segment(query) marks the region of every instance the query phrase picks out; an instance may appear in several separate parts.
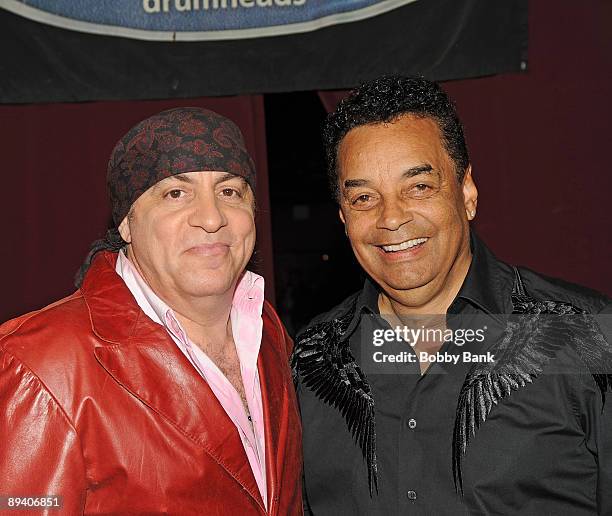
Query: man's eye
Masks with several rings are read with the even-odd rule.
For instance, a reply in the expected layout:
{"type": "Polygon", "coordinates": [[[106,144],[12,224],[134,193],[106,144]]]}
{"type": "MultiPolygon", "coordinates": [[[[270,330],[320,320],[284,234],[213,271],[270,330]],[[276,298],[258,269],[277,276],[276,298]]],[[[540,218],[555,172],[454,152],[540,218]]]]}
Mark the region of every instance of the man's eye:
{"type": "Polygon", "coordinates": [[[221,190],[222,195],[228,197],[240,197],[241,193],[237,190],[233,188],[225,188],[221,190]]]}
{"type": "Polygon", "coordinates": [[[353,205],[362,204],[366,203],[371,200],[371,196],[367,194],[362,194],[353,199],[352,202],[353,205]]]}
{"type": "Polygon", "coordinates": [[[177,199],[181,197],[183,193],[183,191],[179,189],[175,189],[168,191],[165,195],[165,196],[173,199],[177,199]]]}
{"type": "Polygon", "coordinates": [[[427,198],[435,193],[436,189],[433,185],[425,183],[418,183],[410,187],[408,194],[409,196],[417,198],[427,198]]]}

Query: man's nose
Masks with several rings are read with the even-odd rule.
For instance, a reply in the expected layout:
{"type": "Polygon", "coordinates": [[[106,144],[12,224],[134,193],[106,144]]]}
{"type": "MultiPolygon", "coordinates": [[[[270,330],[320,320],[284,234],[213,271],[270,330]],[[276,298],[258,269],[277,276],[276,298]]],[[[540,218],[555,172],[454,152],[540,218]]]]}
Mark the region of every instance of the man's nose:
{"type": "Polygon", "coordinates": [[[221,202],[214,194],[208,194],[199,197],[195,200],[194,205],[189,218],[189,224],[195,227],[200,227],[209,233],[214,233],[226,225],[227,225],[227,219],[222,209],[221,202]]]}
{"type": "Polygon", "coordinates": [[[381,229],[385,229],[393,231],[397,230],[404,224],[412,220],[413,220],[413,213],[408,203],[402,200],[392,198],[394,199],[383,199],[380,206],[381,206],[376,228],[381,229]]]}

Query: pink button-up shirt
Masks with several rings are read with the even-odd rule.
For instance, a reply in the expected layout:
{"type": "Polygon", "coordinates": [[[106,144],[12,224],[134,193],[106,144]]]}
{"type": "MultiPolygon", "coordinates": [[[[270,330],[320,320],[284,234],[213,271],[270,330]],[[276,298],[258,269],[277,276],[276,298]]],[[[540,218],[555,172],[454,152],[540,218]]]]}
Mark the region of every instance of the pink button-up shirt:
{"type": "Polygon", "coordinates": [[[129,259],[120,250],[116,266],[116,273],[122,278],[143,312],[155,322],[163,326],[185,356],[208,384],[238,431],[247,457],[266,508],[267,507],[264,424],[261,392],[257,364],[257,359],[261,342],[263,322],[261,317],[264,298],[264,278],[249,271],[245,272],[235,290],[230,316],[233,336],[240,365],[241,373],[252,424],[249,420],[240,396],[226,377],[202,349],[191,341],[171,308],[162,301],[146,283],[129,259]]]}

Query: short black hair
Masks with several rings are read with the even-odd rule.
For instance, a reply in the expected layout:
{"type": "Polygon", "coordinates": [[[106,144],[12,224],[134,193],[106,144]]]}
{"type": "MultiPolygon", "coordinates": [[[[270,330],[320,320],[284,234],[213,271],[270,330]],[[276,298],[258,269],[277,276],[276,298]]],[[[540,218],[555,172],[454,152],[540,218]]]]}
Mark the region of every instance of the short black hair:
{"type": "Polygon", "coordinates": [[[337,165],[337,153],[339,144],[351,129],[364,125],[393,122],[403,115],[410,114],[418,117],[431,118],[436,122],[441,132],[443,143],[450,157],[454,163],[457,179],[461,183],[469,163],[469,156],[464,137],[462,125],[458,117],[453,103],[438,84],[423,78],[396,76],[383,76],[372,81],[363,84],[351,92],[348,97],[342,100],[334,111],[328,115],[323,125],[323,140],[326,155],[329,184],[336,200],[339,200],[337,165]]]}

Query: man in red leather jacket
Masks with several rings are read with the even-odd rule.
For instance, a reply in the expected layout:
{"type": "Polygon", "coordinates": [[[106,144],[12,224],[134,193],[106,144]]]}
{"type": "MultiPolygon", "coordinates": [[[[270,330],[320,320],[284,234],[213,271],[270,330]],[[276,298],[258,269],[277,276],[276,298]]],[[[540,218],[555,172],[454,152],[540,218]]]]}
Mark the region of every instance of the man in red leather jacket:
{"type": "Polygon", "coordinates": [[[0,511],[19,506],[34,514],[204,514],[301,514],[301,429],[288,363],[292,344],[272,307],[263,300],[263,278],[245,269],[255,244],[254,195],[255,171],[239,130],[229,119],[200,108],[182,108],[159,113],[136,125],[115,147],[109,164],[108,181],[115,228],[93,246],[79,277],[80,288],[70,297],[0,325],[0,511]]]}

